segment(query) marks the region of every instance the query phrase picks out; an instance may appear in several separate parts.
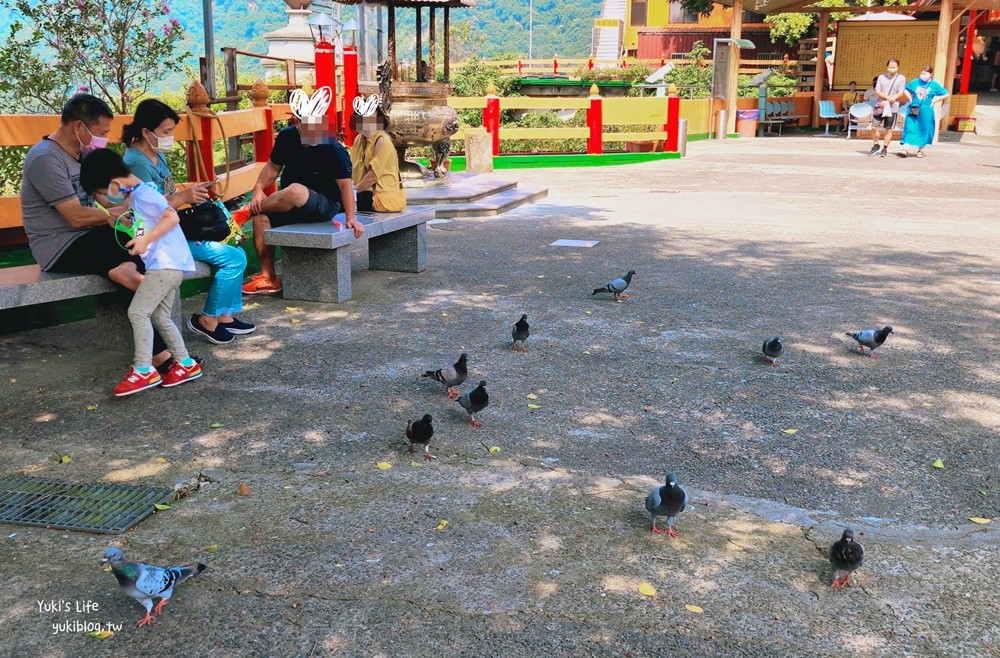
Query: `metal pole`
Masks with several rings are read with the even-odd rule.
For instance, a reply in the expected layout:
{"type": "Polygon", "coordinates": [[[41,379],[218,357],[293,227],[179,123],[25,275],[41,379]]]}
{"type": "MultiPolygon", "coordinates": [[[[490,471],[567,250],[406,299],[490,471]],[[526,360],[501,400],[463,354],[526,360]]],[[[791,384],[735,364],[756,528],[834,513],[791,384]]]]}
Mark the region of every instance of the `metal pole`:
{"type": "Polygon", "coordinates": [[[366,27],[367,15],[367,6],[364,1],[357,6],[357,39],[356,48],[358,53],[359,65],[359,71],[362,79],[367,80],[368,78],[367,70],[368,64],[367,31],[366,27]]]}
{"type": "Polygon", "coordinates": [[[395,31],[395,9],[394,5],[390,3],[387,9],[387,55],[390,62],[391,80],[394,81],[398,80],[396,54],[395,31]]]}
{"type": "Polygon", "coordinates": [[[376,65],[382,63],[383,59],[383,22],[382,5],[376,5],[376,65]]]}
{"type": "Polygon", "coordinates": [[[205,56],[207,75],[205,82],[205,86],[210,99],[216,99],[215,62],[214,33],[212,12],[213,4],[213,0],[202,0],[203,10],[204,37],[205,47],[205,56]]]}
{"type": "Polygon", "coordinates": [[[449,7],[445,6],[444,9],[444,50],[443,54],[444,58],[443,66],[444,80],[446,82],[450,82],[450,12],[449,7]]]}
{"type": "Polygon", "coordinates": [[[533,57],[533,0],[529,0],[529,55],[528,59],[531,60],[533,57]]]}

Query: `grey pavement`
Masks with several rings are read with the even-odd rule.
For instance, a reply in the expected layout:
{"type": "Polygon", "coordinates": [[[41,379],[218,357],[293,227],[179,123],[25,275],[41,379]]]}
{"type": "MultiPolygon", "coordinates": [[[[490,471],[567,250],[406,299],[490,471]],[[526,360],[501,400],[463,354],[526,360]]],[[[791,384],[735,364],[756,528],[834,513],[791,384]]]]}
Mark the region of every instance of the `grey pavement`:
{"type": "MultiPolygon", "coordinates": [[[[121,537],[0,525],[0,656],[422,656],[1000,656],[1000,521],[977,526],[969,518],[996,518],[1000,509],[1000,275],[1000,140],[968,134],[930,148],[925,159],[865,158],[868,142],[794,136],[689,144],[688,159],[619,167],[499,172],[495,175],[550,185],[549,198],[499,217],[434,224],[428,234],[428,270],[418,275],[367,271],[365,248],[355,251],[353,300],[337,306],[248,297],[257,331],[229,346],[210,346],[187,334],[189,349],[205,358],[205,377],[190,384],[115,401],[109,392],[129,364],[128,346],[103,345],[94,321],[0,337],[0,473],[181,487],[188,495],[121,537]],[[207,571],[181,586],[151,627],[135,628],[141,610],[97,563],[106,545],[121,545],[129,557],[156,563],[205,562],[207,571]],[[470,383],[486,378],[492,401],[476,431],[439,385],[417,375],[451,363],[462,350],[470,354],[470,383]],[[676,521],[679,539],[651,535],[642,500],[670,469],[676,472],[692,503],[676,521]],[[826,550],[849,524],[870,556],[849,590],[831,590],[826,550]],[[411,463],[402,435],[407,421],[426,413],[434,415],[436,461],[411,463]],[[871,360],[856,353],[844,332],[887,323],[897,330],[871,360]],[[108,640],[52,630],[55,622],[124,623],[108,640]],[[618,303],[589,293],[630,269],[637,270],[628,301],[618,303]],[[510,325],[524,312],[532,326],[526,355],[510,351],[510,325]],[[97,602],[97,612],[40,613],[38,601],[97,602]],[[775,333],[786,339],[780,368],[764,365],[760,344],[775,333]],[[591,249],[550,247],[560,238],[601,241],[591,249]],[[639,594],[643,582],[658,590],[653,598],[639,594]]],[[[202,298],[185,300],[185,312],[198,312],[202,298]]]]}

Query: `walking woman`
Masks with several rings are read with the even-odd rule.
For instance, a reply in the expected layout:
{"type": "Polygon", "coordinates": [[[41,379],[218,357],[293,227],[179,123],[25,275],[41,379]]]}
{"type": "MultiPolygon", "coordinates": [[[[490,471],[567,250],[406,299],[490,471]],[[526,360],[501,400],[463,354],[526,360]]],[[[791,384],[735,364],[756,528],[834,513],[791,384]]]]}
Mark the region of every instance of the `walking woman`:
{"type": "Polygon", "coordinates": [[[908,147],[917,148],[916,157],[920,158],[924,157],[924,148],[933,141],[936,119],[935,104],[949,95],[942,85],[932,79],[933,67],[924,65],[917,79],[911,80],[904,90],[910,102],[900,143],[902,148],[898,155],[905,158],[909,155],[908,147]]]}
{"type": "MultiPolygon", "coordinates": [[[[126,147],[124,161],[138,178],[156,185],[175,210],[189,204],[196,205],[209,199],[208,189],[212,183],[197,183],[181,191],[177,190],[164,154],[172,150],[174,130],[179,121],[178,114],[160,100],[148,99],[138,103],[132,122],[124,127],[122,141],[126,147]]],[[[249,334],[255,330],[255,325],[237,319],[234,314],[242,310],[242,281],[246,265],[246,254],[242,249],[214,241],[187,241],[194,260],[209,264],[215,271],[202,314],[194,314],[187,323],[190,329],[215,344],[232,343],[236,334],[249,334]]]]}

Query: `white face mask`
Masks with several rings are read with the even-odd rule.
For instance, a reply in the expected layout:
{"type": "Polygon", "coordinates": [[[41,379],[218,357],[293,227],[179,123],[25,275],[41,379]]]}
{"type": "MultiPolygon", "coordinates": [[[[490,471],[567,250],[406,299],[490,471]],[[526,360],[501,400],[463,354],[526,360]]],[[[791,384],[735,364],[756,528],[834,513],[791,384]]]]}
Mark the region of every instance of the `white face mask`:
{"type": "Polygon", "coordinates": [[[898,72],[898,68],[887,68],[887,73],[889,76],[893,76],[898,72]]]}
{"type": "Polygon", "coordinates": [[[147,142],[154,151],[161,153],[168,153],[172,148],[174,143],[174,139],[173,135],[163,136],[159,136],[151,132],[151,133],[156,139],[156,144],[154,145],[147,136],[147,142]]]}
{"type": "Polygon", "coordinates": [[[931,75],[932,74],[924,72],[926,73],[921,73],[919,77],[924,82],[929,82],[931,79],[931,75]]]}

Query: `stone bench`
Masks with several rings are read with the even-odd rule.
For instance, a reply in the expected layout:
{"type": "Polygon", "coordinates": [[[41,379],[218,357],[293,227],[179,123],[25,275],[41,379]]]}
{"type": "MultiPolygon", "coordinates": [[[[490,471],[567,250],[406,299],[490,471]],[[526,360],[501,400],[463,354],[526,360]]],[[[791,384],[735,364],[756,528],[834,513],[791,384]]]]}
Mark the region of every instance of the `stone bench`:
{"type": "MultiPolygon", "coordinates": [[[[264,239],[266,244],[282,247],[281,277],[283,298],[297,300],[339,303],[351,299],[351,247],[367,239],[369,250],[369,269],[413,273],[418,273],[426,270],[426,222],[435,218],[435,210],[430,207],[394,213],[357,213],[356,218],[365,226],[365,232],[360,239],[355,239],[352,231],[345,228],[338,230],[332,222],[296,224],[266,230],[264,239]]],[[[336,219],[344,224],[342,213],[336,219]]]]}
{"type": "MultiPolygon", "coordinates": [[[[127,309],[118,298],[119,288],[102,276],[43,272],[37,264],[0,269],[0,311],[38,304],[62,301],[94,296],[96,305],[96,316],[99,323],[117,334],[122,332],[131,337],[131,330],[127,315],[127,309]]],[[[185,279],[202,278],[211,275],[211,268],[204,263],[196,262],[197,272],[185,275],[185,279]]],[[[172,315],[175,322],[179,327],[183,326],[180,302],[180,296],[176,294],[172,315]]]]}

